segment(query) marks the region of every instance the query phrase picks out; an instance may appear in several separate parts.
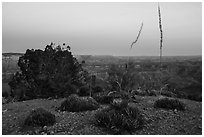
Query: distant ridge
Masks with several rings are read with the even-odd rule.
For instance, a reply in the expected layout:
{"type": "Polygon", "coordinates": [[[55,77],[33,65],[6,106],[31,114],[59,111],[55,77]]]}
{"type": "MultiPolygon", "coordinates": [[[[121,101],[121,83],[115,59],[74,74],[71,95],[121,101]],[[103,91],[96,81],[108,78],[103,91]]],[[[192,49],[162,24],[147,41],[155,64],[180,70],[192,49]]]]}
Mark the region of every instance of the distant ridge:
{"type": "Polygon", "coordinates": [[[11,53],[2,53],[3,56],[21,56],[25,53],[15,53],[9,52],[11,53]]]}

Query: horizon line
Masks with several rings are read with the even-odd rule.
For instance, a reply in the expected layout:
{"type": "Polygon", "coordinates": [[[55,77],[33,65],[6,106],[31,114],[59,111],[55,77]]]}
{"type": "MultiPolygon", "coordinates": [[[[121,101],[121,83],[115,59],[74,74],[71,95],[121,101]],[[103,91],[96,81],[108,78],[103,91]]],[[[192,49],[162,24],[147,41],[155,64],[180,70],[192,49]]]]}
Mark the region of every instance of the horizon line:
{"type": "MultiPolygon", "coordinates": [[[[125,56],[129,57],[127,56],[132,57],[144,57],[142,56],[149,57],[153,57],[151,56],[156,57],[158,56],[159,58],[159,55],[117,55],[103,54],[72,54],[75,55],[80,55],[78,56],[82,55],[86,55],[97,56],[117,56],[115,57],[120,56],[122,56],[127,57],[125,56]]],[[[202,56],[202,54],[200,55],[163,55],[163,57],[176,56],[202,56]]],[[[2,52],[2,54],[24,54],[26,53],[18,52],[2,52]]]]}

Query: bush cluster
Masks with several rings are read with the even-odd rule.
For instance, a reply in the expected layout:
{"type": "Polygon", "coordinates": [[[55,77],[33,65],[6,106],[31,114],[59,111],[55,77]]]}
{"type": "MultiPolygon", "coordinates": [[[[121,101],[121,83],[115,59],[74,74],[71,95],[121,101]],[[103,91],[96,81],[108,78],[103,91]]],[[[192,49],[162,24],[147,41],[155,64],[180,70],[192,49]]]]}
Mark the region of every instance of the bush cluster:
{"type": "Polygon", "coordinates": [[[104,127],[111,130],[112,131],[119,133],[123,131],[127,131],[129,132],[133,131],[142,127],[144,121],[143,117],[138,109],[134,107],[126,106],[119,107],[114,106],[113,108],[111,105],[111,107],[104,109],[96,113],[95,117],[96,125],[102,127],[104,127]]]}
{"type": "Polygon", "coordinates": [[[174,109],[181,110],[185,110],[185,104],[177,99],[162,98],[158,100],[154,103],[154,107],[157,108],[171,109],[174,110],[174,109]]]}
{"type": "Polygon", "coordinates": [[[56,122],[55,115],[42,108],[38,108],[31,111],[31,112],[25,120],[24,125],[29,126],[43,126],[41,127],[46,126],[52,125],[56,122]]]}
{"type": "Polygon", "coordinates": [[[69,96],[66,100],[62,102],[60,108],[59,106],[59,110],[64,111],[77,112],[82,111],[95,110],[99,108],[99,104],[91,97],[85,97],[87,98],[83,97],[85,98],[80,97],[75,94],[73,94],[69,96]]]}

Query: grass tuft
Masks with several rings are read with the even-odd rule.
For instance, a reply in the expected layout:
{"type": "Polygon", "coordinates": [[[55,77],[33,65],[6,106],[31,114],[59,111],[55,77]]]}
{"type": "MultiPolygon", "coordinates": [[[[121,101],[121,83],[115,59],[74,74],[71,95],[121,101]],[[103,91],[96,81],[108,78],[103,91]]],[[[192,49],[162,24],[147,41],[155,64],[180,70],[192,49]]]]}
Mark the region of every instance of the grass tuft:
{"type": "Polygon", "coordinates": [[[126,131],[131,132],[137,129],[140,129],[142,126],[144,122],[144,121],[143,117],[138,109],[134,107],[126,106],[128,107],[122,107],[119,109],[114,107],[110,107],[102,110],[96,113],[95,118],[96,124],[97,126],[107,128],[107,129],[117,133],[121,133],[119,132],[126,131]]]}
{"type": "Polygon", "coordinates": [[[56,122],[55,115],[54,115],[46,110],[42,108],[38,108],[36,109],[31,111],[31,112],[25,120],[24,125],[27,126],[43,126],[41,127],[46,126],[52,125],[56,122]]]}
{"type": "Polygon", "coordinates": [[[73,94],[69,96],[66,100],[62,102],[61,107],[60,105],[59,110],[63,111],[78,112],[82,111],[95,110],[99,108],[99,104],[91,97],[80,97],[75,94],[73,94]]]}
{"type": "Polygon", "coordinates": [[[174,110],[175,109],[184,111],[185,109],[185,104],[177,99],[175,99],[163,98],[158,100],[154,103],[154,107],[157,108],[171,109],[174,110]]]}

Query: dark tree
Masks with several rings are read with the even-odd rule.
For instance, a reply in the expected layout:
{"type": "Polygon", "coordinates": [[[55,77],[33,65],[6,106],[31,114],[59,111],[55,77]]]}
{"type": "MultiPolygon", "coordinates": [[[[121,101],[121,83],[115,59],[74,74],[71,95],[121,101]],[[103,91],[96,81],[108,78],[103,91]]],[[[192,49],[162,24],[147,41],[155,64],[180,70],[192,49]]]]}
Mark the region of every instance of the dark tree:
{"type": "Polygon", "coordinates": [[[68,46],[64,48],[59,45],[57,47],[53,47],[53,44],[49,45],[47,45],[44,51],[42,50],[30,50],[28,49],[24,55],[19,58],[18,65],[20,67],[21,73],[16,73],[16,74],[13,78],[13,79],[10,83],[11,86],[14,90],[17,85],[21,83],[22,80],[27,82],[27,87],[26,96],[29,96],[30,98],[57,97],[62,97],[67,96],[75,92],[76,88],[76,87],[81,86],[85,84],[84,76],[84,72],[82,69],[81,64],[79,64],[77,60],[72,54],[70,50],[70,47],[68,46]]]}

